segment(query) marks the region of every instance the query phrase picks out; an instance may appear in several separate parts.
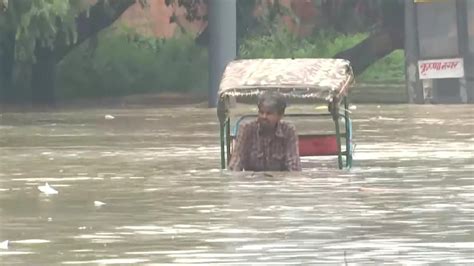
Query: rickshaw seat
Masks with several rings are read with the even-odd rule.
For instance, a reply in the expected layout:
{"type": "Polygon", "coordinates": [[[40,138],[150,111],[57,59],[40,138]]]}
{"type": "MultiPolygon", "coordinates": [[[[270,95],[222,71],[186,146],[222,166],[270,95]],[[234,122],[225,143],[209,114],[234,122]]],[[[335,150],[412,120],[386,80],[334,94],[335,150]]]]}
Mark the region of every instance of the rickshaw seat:
{"type": "Polygon", "coordinates": [[[334,155],[338,155],[338,150],[337,139],[335,134],[328,134],[326,135],[299,135],[299,152],[301,157],[306,156],[317,156],[334,155]]]}
{"type": "MultiPolygon", "coordinates": [[[[317,135],[312,134],[312,135],[298,135],[299,149],[299,153],[301,157],[308,156],[321,156],[334,155],[338,155],[338,148],[336,135],[332,134],[321,135],[317,135]]],[[[232,151],[235,144],[235,138],[236,137],[232,136],[232,151]]]]}

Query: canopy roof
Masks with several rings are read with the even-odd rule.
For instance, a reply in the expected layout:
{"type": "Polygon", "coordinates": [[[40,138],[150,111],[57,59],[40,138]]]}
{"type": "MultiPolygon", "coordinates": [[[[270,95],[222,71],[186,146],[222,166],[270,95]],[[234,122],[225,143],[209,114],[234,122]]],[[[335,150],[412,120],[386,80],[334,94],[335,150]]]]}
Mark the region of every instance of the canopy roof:
{"type": "Polygon", "coordinates": [[[322,100],[330,101],[334,98],[348,93],[349,86],[353,80],[353,73],[349,61],[342,59],[319,59],[306,58],[302,59],[258,59],[238,60],[230,62],[225,69],[220,85],[219,92],[219,97],[230,96],[247,96],[256,95],[267,90],[276,90],[290,97],[303,98],[314,98],[322,100]]]}

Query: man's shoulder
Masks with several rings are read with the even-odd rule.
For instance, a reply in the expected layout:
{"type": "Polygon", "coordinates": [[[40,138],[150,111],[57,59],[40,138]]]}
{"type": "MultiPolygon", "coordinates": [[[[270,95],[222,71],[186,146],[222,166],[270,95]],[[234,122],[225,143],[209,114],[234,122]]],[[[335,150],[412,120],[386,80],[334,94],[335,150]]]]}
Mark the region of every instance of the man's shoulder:
{"type": "Polygon", "coordinates": [[[296,128],[294,124],[290,122],[286,121],[280,121],[280,123],[282,130],[286,132],[289,131],[296,131],[296,128]]]}
{"type": "Polygon", "coordinates": [[[254,131],[258,128],[258,124],[257,121],[253,120],[255,121],[246,121],[241,123],[238,130],[240,131],[247,132],[247,133],[250,132],[254,131]]]}

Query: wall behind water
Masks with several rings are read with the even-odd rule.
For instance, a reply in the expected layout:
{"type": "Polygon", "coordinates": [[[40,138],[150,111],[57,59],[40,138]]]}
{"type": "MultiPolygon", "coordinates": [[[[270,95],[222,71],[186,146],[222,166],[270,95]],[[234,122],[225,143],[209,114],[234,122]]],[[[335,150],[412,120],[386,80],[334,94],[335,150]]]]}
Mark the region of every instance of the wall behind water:
{"type": "Polygon", "coordinates": [[[456,6],[455,1],[444,1],[442,2],[432,2],[424,4],[418,4],[416,9],[417,13],[420,54],[421,59],[443,58],[455,57],[459,55],[456,12],[456,6]]]}
{"type": "MultiPolygon", "coordinates": [[[[148,1],[148,7],[144,9],[138,3],[129,8],[122,16],[119,21],[125,23],[125,24],[134,28],[142,34],[166,38],[172,37],[179,29],[181,27],[188,32],[197,33],[203,30],[206,26],[207,22],[200,20],[196,20],[191,22],[186,19],[186,9],[177,5],[168,6],[165,4],[165,0],[154,0],[152,1],[148,1]],[[171,22],[170,20],[174,16],[176,22],[171,22]]],[[[199,14],[206,14],[207,10],[205,5],[199,6],[199,14]]]]}

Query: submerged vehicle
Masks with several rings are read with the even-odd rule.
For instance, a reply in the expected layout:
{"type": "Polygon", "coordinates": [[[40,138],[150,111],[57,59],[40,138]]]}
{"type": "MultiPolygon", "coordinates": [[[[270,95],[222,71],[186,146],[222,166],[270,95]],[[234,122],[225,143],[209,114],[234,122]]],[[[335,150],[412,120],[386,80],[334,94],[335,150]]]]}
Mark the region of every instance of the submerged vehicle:
{"type": "Polygon", "coordinates": [[[323,59],[301,58],[299,59],[249,59],[232,61],[226,67],[219,86],[217,112],[220,128],[221,169],[226,169],[232,155],[232,150],[241,122],[245,119],[251,117],[257,117],[257,114],[243,114],[231,120],[232,103],[240,99],[254,98],[266,91],[276,91],[284,95],[290,104],[301,102],[316,104],[324,103],[327,107],[321,112],[320,108],[315,108],[316,112],[301,112],[285,114],[285,117],[304,117],[308,119],[332,119],[334,126],[331,133],[312,132],[302,134],[298,133],[299,147],[300,156],[337,156],[339,169],[350,168],[352,164],[353,145],[352,140],[352,123],[350,117],[348,93],[355,78],[349,61],[342,59],[323,59]]]}

